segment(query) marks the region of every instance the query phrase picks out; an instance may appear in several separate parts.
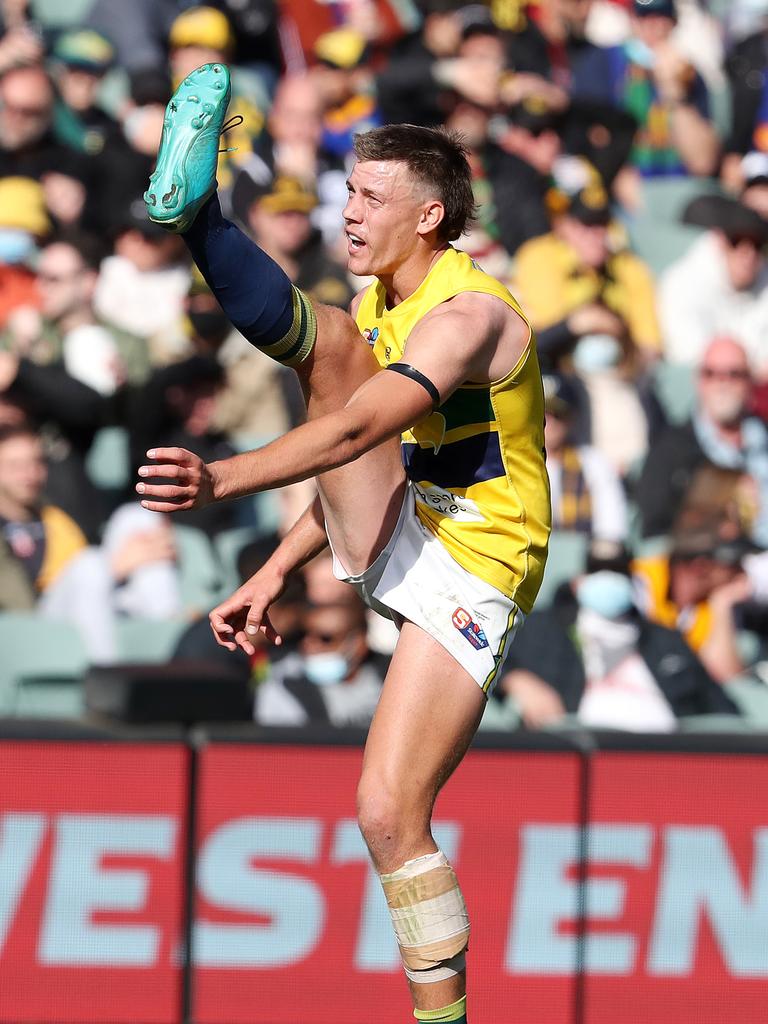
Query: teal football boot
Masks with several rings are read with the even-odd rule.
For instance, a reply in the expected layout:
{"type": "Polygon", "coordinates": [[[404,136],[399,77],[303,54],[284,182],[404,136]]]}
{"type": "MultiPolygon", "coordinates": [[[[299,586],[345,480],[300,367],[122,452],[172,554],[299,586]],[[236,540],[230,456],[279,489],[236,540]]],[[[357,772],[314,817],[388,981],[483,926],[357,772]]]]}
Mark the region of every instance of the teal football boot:
{"type": "Polygon", "coordinates": [[[151,220],[174,232],[184,232],[190,227],[200,209],[217,188],[216,175],[220,136],[231,93],[230,75],[227,67],[221,63],[208,63],[194,70],[181,83],[167,106],[156,167],[150,178],[149,186],[143,197],[151,220]]]}

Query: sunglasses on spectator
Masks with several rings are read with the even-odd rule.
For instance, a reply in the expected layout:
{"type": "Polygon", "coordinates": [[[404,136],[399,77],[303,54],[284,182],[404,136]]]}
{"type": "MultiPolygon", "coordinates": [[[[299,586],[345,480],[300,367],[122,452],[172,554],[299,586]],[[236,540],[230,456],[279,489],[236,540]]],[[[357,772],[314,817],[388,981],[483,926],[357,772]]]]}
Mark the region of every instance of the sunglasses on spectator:
{"type": "Polygon", "coordinates": [[[10,103],[6,101],[1,104],[2,109],[16,114],[16,115],[30,119],[41,119],[47,117],[51,111],[50,105],[36,107],[10,103]]]}
{"type": "Polygon", "coordinates": [[[58,274],[39,272],[36,275],[39,282],[50,284],[60,284],[69,282],[79,277],[83,273],[82,269],[74,272],[58,274]]]}
{"type": "Polygon", "coordinates": [[[750,375],[746,369],[740,368],[722,368],[702,367],[700,370],[700,376],[706,380],[713,380],[744,381],[749,379],[750,375]]]}
{"type": "Polygon", "coordinates": [[[764,243],[753,236],[745,235],[725,235],[729,247],[733,248],[737,248],[743,244],[748,244],[756,250],[762,250],[764,243]]]}

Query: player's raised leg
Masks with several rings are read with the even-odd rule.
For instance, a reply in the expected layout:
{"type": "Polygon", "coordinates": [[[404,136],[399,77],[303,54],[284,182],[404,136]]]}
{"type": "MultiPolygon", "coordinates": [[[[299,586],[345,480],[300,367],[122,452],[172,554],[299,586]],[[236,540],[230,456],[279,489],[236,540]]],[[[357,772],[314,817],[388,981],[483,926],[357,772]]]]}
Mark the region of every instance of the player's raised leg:
{"type": "Polygon", "coordinates": [[[435,797],[466,752],[483,712],[485,700],[481,687],[437,641],[411,622],[404,623],[368,738],[358,796],[359,824],[384,887],[419,1019],[443,1022],[466,1022],[464,954],[470,930],[466,909],[454,872],[432,837],[430,823],[435,797]]]}
{"type": "MultiPolygon", "coordinates": [[[[304,393],[310,420],[343,407],[362,384],[381,369],[353,321],[344,311],[312,304],[290,281],[281,268],[235,225],[224,218],[216,194],[215,178],[219,140],[230,92],[229,72],[224,64],[209,64],[197,69],[182,82],[167,107],[160,153],[145,197],[150,217],[170,230],[181,233],[195,261],[230,321],[249,341],[272,358],[296,370],[304,393]]],[[[329,535],[340,559],[351,573],[361,572],[371,564],[393,531],[403,499],[405,479],[396,438],[363,455],[358,461],[325,474],[319,482],[329,535]]]]}

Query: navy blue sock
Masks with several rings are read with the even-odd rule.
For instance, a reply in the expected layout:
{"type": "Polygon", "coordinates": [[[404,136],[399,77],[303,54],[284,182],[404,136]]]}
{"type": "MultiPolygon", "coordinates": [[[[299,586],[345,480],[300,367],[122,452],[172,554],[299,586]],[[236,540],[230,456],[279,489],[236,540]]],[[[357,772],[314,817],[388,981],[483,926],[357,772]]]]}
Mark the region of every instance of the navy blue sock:
{"type": "Polygon", "coordinates": [[[293,365],[305,358],[313,345],[315,328],[314,313],[308,300],[293,286],[284,271],[246,235],[223,217],[218,198],[215,193],[201,209],[192,226],[183,236],[194,260],[229,320],[252,343],[282,363],[293,365]]]}

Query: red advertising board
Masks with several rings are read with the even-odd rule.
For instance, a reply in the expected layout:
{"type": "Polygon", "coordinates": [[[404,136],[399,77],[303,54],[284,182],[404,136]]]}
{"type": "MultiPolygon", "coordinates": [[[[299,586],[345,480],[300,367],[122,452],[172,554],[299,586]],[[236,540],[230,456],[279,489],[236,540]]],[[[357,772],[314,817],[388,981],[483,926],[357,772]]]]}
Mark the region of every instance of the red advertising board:
{"type": "MultiPolygon", "coordinates": [[[[410,1007],[387,912],[355,822],[355,789],[361,761],[360,750],[336,748],[290,748],[225,745],[208,747],[200,753],[198,823],[198,885],[194,950],[193,1015],[196,1024],[290,1024],[311,1019],[319,1024],[337,1024],[341,1020],[379,1024],[410,1019],[410,1007]]],[[[435,812],[435,835],[457,869],[471,914],[473,931],[470,946],[473,1021],[564,1024],[571,1021],[574,1001],[575,927],[578,906],[575,867],[567,873],[558,898],[556,931],[560,942],[548,961],[529,964],[528,938],[538,950],[551,937],[538,930],[536,915],[543,893],[540,859],[547,862],[546,842],[563,835],[576,861],[580,763],[575,753],[471,752],[442,793],[435,812]]]]}
{"type": "MultiPolygon", "coordinates": [[[[437,802],[434,835],[457,869],[471,913],[470,990],[472,1024],[764,1024],[768,998],[768,756],[646,752],[595,752],[588,758],[588,798],[585,803],[583,760],[575,751],[472,751],[437,802]],[[588,865],[580,870],[584,809],[589,814],[588,865]]],[[[182,1018],[183,922],[186,899],[185,855],[189,792],[189,753],[182,744],[1,741],[0,746],[0,1024],[180,1024],[182,1018]]],[[[192,1021],[196,1024],[330,1024],[391,1024],[409,1019],[409,1003],[389,918],[355,820],[355,790],[362,754],[355,748],[212,743],[199,751],[192,1021]]]]}
{"type": "Polygon", "coordinates": [[[616,1024],[617,1020],[655,1024],[690,1021],[700,1024],[762,1024],[768,1017],[768,758],[749,756],[604,752],[592,757],[590,772],[590,866],[586,895],[589,919],[585,952],[585,1024],[616,1024]]]}
{"type": "Polygon", "coordinates": [[[51,1022],[58,1024],[111,1024],[171,1024],[181,1019],[181,925],[184,902],[184,858],[188,792],[188,753],[183,745],[3,741],[0,746],[0,1019],[8,1024],[51,1022]]]}

